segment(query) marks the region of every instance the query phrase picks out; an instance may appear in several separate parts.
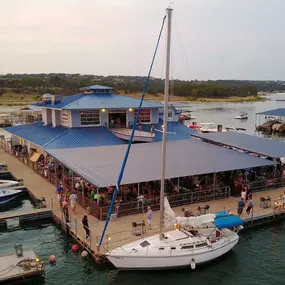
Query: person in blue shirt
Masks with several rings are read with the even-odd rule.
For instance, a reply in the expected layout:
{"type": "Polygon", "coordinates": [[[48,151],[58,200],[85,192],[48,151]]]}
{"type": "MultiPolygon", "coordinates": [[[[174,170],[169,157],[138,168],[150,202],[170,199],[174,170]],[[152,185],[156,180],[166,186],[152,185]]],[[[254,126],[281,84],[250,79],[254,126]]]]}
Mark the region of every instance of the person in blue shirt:
{"type": "Polygon", "coordinates": [[[251,211],[252,207],[253,209],[253,203],[251,198],[248,205],[248,206],[246,210],[247,215],[249,215],[251,211]]]}
{"type": "Polygon", "coordinates": [[[243,199],[241,199],[238,203],[238,209],[237,210],[238,216],[242,216],[241,215],[245,206],[245,203],[243,199]]]}
{"type": "Polygon", "coordinates": [[[61,196],[63,191],[63,188],[62,183],[60,183],[56,190],[58,199],[60,201],[61,200],[61,196]]]}

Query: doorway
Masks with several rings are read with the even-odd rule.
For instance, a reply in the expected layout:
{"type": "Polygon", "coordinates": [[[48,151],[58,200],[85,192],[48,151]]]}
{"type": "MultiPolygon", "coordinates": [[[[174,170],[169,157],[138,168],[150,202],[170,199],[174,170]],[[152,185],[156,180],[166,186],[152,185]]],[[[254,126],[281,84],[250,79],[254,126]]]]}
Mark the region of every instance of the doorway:
{"type": "Polygon", "coordinates": [[[126,110],[109,110],[108,114],[108,118],[109,128],[126,128],[127,126],[127,114],[126,110]]]}

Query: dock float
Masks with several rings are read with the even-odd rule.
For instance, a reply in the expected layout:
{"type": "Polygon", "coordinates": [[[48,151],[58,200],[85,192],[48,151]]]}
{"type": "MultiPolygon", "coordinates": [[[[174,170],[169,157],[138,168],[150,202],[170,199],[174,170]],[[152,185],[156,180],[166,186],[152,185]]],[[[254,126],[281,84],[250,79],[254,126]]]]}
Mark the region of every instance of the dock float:
{"type": "Polygon", "coordinates": [[[33,277],[40,276],[44,276],[44,268],[43,263],[36,255],[33,250],[23,251],[21,245],[15,248],[17,253],[3,256],[0,256],[0,284],[18,284],[18,282],[24,280],[29,279],[33,277]]]}
{"type": "Polygon", "coordinates": [[[10,213],[6,213],[0,214],[0,226],[5,226],[8,228],[15,227],[19,227],[20,223],[23,222],[40,220],[45,219],[52,218],[52,213],[51,209],[43,208],[41,209],[35,209],[22,211],[10,213]]]}

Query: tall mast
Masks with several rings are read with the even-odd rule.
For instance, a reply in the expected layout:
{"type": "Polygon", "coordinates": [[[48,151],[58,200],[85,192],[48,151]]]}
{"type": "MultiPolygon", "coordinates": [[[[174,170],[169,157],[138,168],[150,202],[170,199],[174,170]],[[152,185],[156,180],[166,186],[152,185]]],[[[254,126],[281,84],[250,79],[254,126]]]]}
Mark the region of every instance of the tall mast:
{"type": "Polygon", "coordinates": [[[163,125],[162,146],[162,150],[161,173],[161,180],[160,203],[160,239],[163,239],[164,212],[164,203],[165,181],[165,175],[166,153],[166,138],[168,118],[168,113],[169,83],[170,61],[171,36],[171,21],[172,13],[173,9],[169,7],[166,11],[167,13],[167,38],[166,61],[166,72],[165,76],[164,99],[164,114],[163,125]]]}

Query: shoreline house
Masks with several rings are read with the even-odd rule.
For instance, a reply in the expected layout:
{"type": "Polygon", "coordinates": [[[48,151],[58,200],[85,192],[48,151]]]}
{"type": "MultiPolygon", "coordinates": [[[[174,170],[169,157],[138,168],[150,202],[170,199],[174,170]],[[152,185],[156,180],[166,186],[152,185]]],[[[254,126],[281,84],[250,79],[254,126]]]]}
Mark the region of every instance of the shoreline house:
{"type": "MultiPolygon", "coordinates": [[[[5,129],[11,134],[11,146],[19,145],[26,146],[28,153],[32,150],[43,154],[47,149],[106,146],[124,144],[128,141],[140,101],[139,99],[114,94],[114,88],[99,85],[96,85],[80,88],[81,93],[70,96],[49,95],[45,97],[43,101],[32,104],[41,108],[42,112],[42,121],[29,124],[10,127],[5,129]]],[[[163,123],[159,116],[159,109],[163,108],[162,102],[144,101],[142,107],[140,117],[140,125],[135,134],[135,141],[140,142],[156,142],[161,141],[162,137],[161,133],[163,123]],[[153,125],[156,130],[155,134],[151,134],[151,129],[153,125]]],[[[170,131],[169,140],[189,139],[193,131],[188,128],[178,121],[178,117],[174,109],[170,109],[168,127],[170,131]]]]}

